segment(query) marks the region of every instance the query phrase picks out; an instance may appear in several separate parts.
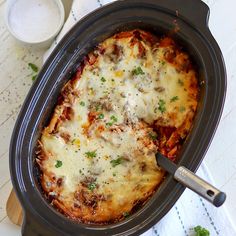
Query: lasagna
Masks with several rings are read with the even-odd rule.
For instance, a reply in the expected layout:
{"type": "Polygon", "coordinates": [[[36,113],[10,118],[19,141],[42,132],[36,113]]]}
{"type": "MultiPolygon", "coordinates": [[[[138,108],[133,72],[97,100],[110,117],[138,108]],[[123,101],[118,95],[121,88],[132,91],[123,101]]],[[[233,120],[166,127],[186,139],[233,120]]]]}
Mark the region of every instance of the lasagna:
{"type": "Polygon", "coordinates": [[[80,64],[73,78],[66,83],[47,127],[45,127],[39,140],[39,149],[36,159],[41,172],[40,181],[44,194],[54,207],[69,218],[88,224],[108,224],[122,220],[144,205],[158,188],[163,180],[166,173],[156,164],[155,153],[160,152],[168,158],[175,160],[184,141],[191,128],[197,105],[198,92],[197,73],[189,56],[171,37],[158,37],[148,32],[138,29],[118,33],[102,42],[91,52],[84,59],[80,64]]]}

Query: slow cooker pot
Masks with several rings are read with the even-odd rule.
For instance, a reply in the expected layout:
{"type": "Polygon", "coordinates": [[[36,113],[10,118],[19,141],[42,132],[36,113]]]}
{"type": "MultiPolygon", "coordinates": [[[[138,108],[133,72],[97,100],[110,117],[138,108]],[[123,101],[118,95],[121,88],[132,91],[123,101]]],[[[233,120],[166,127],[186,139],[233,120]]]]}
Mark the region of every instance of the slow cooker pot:
{"type": "Polygon", "coordinates": [[[197,113],[192,130],[184,144],[177,163],[186,167],[193,171],[197,170],[209,146],[219,122],[224,102],[226,89],[226,73],[221,52],[208,27],[209,7],[199,0],[123,0],[107,5],[91,13],[78,22],[61,41],[43,66],[37,80],[32,87],[19,114],[12,137],[10,148],[10,168],[13,185],[24,211],[24,220],[21,233],[26,236],[41,235],[45,236],[72,235],[137,235],[147,230],[161,219],[171,208],[185,189],[168,174],[165,180],[157,191],[147,203],[138,211],[123,221],[115,224],[100,226],[89,225],[76,222],[65,217],[54,209],[43,196],[38,180],[39,172],[35,163],[35,155],[36,144],[43,127],[47,124],[55,106],[61,89],[65,83],[69,80],[83,58],[91,50],[100,42],[117,32],[137,28],[147,30],[159,35],[170,34],[191,56],[198,69],[200,89],[200,99],[197,113]]]}

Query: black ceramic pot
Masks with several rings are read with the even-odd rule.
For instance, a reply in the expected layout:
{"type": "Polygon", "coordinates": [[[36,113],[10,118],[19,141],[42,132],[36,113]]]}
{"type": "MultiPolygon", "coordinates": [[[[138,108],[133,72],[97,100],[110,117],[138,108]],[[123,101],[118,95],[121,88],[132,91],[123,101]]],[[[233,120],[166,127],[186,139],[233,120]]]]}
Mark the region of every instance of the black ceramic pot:
{"type": "Polygon", "coordinates": [[[35,146],[43,127],[47,124],[57,102],[57,98],[63,85],[69,80],[82,58],[100,42],[117,32],[135,28],[145,29],[157,34],[173,32],[177,24],[179,29],[172,35],[188,52],[192,57],[199,70],[199,85],[201,83],[200,100],[193,128],[184,144],[178,163],[194,171],[198,168],[211,141],[217,127],[222,111],[226,89],[226,74],[221,52],[208,27],[209,7],[199,0],[124,0],[102,7],[88,15],[75,25],[71,31],[66,35],[53,52],[42,69],[37,80],[32,87],[19,114],[12,137],[10,149],[10,168],[13,185],[24,210],[24,222],[22,228],[22,234],[26,236],[42,235],[47,236],[78,235],[138,235],[147,230],[161,219],[171,208],[185,189],[170,176],[166,178],[162,185],[144,207],[122,222],[106,226],[93,226],[74,222],[56,211],[43,197],[38,182],[38,171],[35,165],[35,146]]]}

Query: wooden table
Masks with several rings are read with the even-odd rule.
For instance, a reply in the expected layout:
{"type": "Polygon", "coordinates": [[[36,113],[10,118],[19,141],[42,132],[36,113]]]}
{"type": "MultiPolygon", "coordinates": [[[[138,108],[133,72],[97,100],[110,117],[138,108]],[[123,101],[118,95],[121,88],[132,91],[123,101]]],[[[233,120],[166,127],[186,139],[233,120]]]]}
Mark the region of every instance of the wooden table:
{"type": "MultiPolygon", "coordinates": [[[[221,47],[225,59],[228,76],[228,88],[225,106],[220,124],[210,148],[206,156],[205,161],[218,187],[227,193],[227,200],[225,205],[235,225],[236,223],[236,206],[235,202],[236,196],[236,153],[234,149],[236,146],[236,54],[236,0],[205,0],[211,8],[210,22],[209,25],[212,32],[221,47]]],[[[34,48],[28,48],[18,44],[9,34],[4,23],[4,9],[6,0],[0,0],[0,101],[0,180],[0,235],[7,235],[9,236],[20,235],[20,228],[11,224],[6,216],[5,206],[7,198],[12,187],[10,179],[9,166],[8,151],[11,135],[17,115],[28,92],[33,83],[31,79],[31,71],[28,67],[28,63],[33,63],[40,67],[42,66],[42,57],[45,50],[38,50],[34,48]]]]}

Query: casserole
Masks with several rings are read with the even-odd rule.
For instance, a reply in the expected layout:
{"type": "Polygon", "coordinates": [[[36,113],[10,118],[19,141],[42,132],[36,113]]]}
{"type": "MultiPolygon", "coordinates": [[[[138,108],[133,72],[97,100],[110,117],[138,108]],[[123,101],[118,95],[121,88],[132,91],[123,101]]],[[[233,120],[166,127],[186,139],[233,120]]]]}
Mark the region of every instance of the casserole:
{"type": "Polygon", "coordinates": [[[15,189],[24,210],[24,223],[22,229],[23,235],[75,235],[79,234],[84,235],[136,235],[142,233],[162,218],[174,204],[185,189],[173,180],[171,176],[167,177],[159,189],[147,203],[144,207],[122,222],[105,226],[92,226],[85,224],[78,224],[64,217],[54,210],[42,197],[37,174],[38,170],[34,167],[36,144],[43,127],[47,124],[57,102],[57,98],[62,87],[70,78],[76,69],[75,67],[83,58],[90,51],[100,42],[117,32],[137,28],[145,29],[157,34],[163,34],[173,32],[173,38],[181,44],[193,58],[198,67],[201,88],[198,109],[192,130],[186,141],[180,154],[179,164],[183,165],[193,171],[199,166],[213,136],[221,115],[226,91],[226,74],[221,53],[207,26],[209,10],[205,4],[197,0],[186,1],[180,0],[174,1],[170,0],[156,1],[152,0],[144,1],[125,0],[116,2],[99,9],[81,20],[63,39],[45,64],[37,80],[27,97],[17,121],[12,138],[10,150],[10,164],[12,180],[15,189]],[[200,10],[197,14],[193,11],[197,6],[200,10]]]}
{"type": "Polygon", "coordinates": [[[159,38],[146,31],[136,29],[115,34],[101,43],[84,58],[73,78],[66,83],[61,92],[59,99],[49,123],[43,130],[39,142],[36,161],[40,170],[40,182],[45,196],[51,205],[71,219],[92,224],[110,224],[129,217],[131,213],[144,205],[153,194],[163,180],[164,171],[157,165],[155,155],[158,151],[170,159],[175,160],[187,135],[192,127],[192,122],[196,113],[198,93],[197,73],[189,57],[171,38],[165,37],[159,38]]]}

